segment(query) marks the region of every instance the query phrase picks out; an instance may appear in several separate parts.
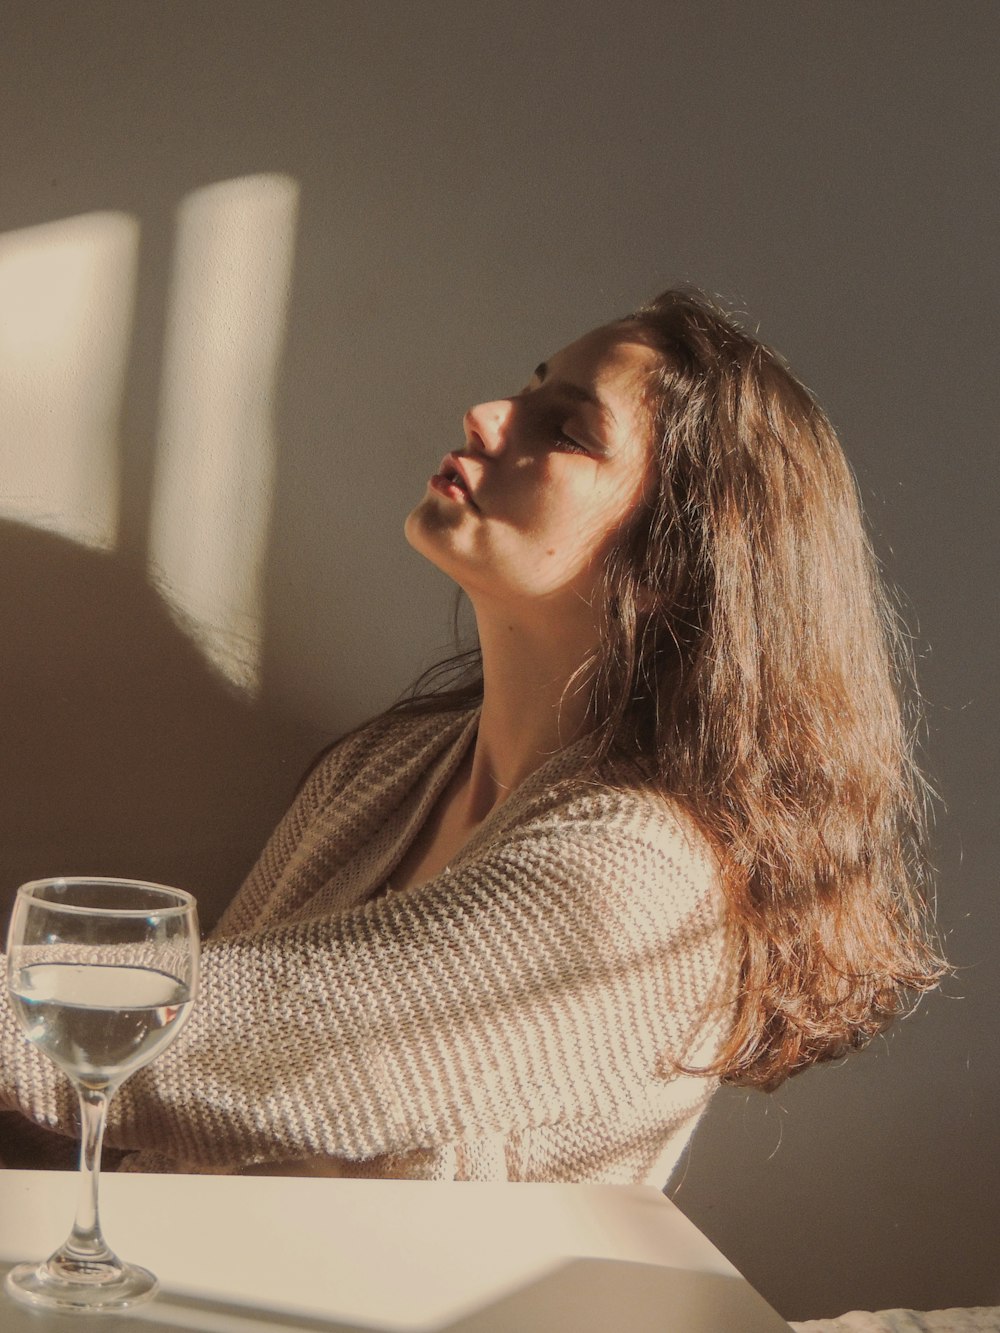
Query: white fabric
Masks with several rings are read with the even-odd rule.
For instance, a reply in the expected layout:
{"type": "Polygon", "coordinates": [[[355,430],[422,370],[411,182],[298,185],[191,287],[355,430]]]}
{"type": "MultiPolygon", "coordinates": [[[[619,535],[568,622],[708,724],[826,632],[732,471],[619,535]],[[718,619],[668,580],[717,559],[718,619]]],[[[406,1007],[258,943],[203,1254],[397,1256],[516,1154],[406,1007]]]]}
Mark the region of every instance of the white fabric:
{"type": "Polygon", "coordinates": [[[998,1333],[1000,1329],[1000,1307],[973,1307],[924,1312],[902,1309],[894,1309],[877,1312],[852,1311],[834,1319],[823,1319],[790,1323],[790,1328],[799,1333],[998,1333]]]}

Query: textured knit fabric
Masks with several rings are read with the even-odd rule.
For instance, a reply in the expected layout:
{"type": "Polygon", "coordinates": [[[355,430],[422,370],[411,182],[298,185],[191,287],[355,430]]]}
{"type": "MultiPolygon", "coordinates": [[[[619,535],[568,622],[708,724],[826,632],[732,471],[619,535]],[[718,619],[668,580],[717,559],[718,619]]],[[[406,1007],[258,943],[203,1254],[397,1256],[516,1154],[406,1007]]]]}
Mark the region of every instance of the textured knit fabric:
{"type": "Polygon", "coordinates": [[[873,1312],[854,1311],[834,1319],[823,1319],[789,1323],[789,1327],[797,1333],[1000,1333],[1000,1307],[969,1307],[926,1312],[902,1309],[896,1309],[873,1312]]]}
{"type": "MultiPolygon", "coordinates": [[[[531,1180],[665,1183],[716,1081],[677,1072],[676,1062],[705,1063],[729,1025],[733,993],[724,973],[725,917],[717,869],[701,838],[661,797],[616,789],[583,776],[579,746],[552,757],[489,815],[444,874],[401,894],[385,884],[476,735],[477,712],[416,717],[388,715],[340,743],[314,770],[203,951],[201,987],[191,1020],[171,1047],[122,1086],[112,1102],[108,1143],[137,1153],[134,1168],[233,1171],[292,1162],[336,1174],[431,1179],[531,1180]]],[[[0,1004],[0,1104],[70,1133],[74,1098],[61,1074],[24,1039],[4,999],[0,1004]]]]}

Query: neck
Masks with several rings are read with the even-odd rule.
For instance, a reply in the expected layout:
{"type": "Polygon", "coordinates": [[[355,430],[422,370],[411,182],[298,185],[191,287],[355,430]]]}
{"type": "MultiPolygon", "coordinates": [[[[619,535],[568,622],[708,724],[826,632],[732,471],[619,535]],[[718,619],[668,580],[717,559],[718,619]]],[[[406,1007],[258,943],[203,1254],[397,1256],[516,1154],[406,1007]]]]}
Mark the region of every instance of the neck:
{"type": "Polygon", "coordinates": [[[483,705],[468,781],[468,808],[473,818],[481,819],[547,759],[585,734],[592,673],[573,676],[598,644],[598,630],[589,614],[569,626],[553,617],[547,624],[543,615],[530,622],[475,606],[483,664],[483,705]]]}

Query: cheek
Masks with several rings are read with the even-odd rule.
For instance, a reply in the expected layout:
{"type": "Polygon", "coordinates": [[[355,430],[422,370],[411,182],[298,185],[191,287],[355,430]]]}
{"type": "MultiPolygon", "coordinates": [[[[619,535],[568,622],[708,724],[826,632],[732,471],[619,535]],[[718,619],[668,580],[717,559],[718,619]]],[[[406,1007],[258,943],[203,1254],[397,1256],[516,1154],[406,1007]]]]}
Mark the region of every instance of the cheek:
{"type": "Polygon", "coordinates": [[[561,496],[557,503],[551,503],[539,509],[532,524],[525,529],[545,559],[560,560],[568,568],[580,569],[588,566],[603,555],[632,508],[628,496],[617,491],[597,490],[592,486],[580,486],[575,492],[561,496]]]}
{"type": "Polygon", "coordinates": [[[527,572],[539,592],[553,592],[584,580],[589,586],[619,527],[619,516],[602,511],[585,511],[575,506],[560,514],[548,514],[546,520],[531,535],[527,572]]]}

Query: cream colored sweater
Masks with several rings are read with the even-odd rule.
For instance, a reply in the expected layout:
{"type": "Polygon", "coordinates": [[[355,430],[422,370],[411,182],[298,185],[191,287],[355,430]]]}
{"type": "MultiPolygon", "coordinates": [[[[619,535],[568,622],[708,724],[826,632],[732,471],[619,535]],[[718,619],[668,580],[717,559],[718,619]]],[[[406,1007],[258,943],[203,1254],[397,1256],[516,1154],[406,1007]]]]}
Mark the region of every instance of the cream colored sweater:
{"type": "MultiPolygon", "coordinates": [[[[236,1171],[296,1162],[295,1170],[420,1179],[537,1180],[665,1183],[714,1087],[714,1080],[675,1073],[673,1061],[707,1061],[730,1020],[732,991],[722,976],[724,913],[717,872],[702,839],[664,801],[647,794],[617,791],[582,777],[578,747],[547,761],[486,819],[444,874],[406,893],[385,891],[387,879],[476,734],[477,712],[423,717],[386,716],[340,743],[312,774],[203,950],[201,989],[192,1018],[173,1046],[123,1085],[112,1102],[108,1143],[142,1151],[129,1162],[137,1169],[236,1171]]],[[[0,1105],[15,1106],[37,1122],[72,1132],[74,1097],[62,1075],[24,1039],[5,1000],[0,1001],[0,1105]]]]}

